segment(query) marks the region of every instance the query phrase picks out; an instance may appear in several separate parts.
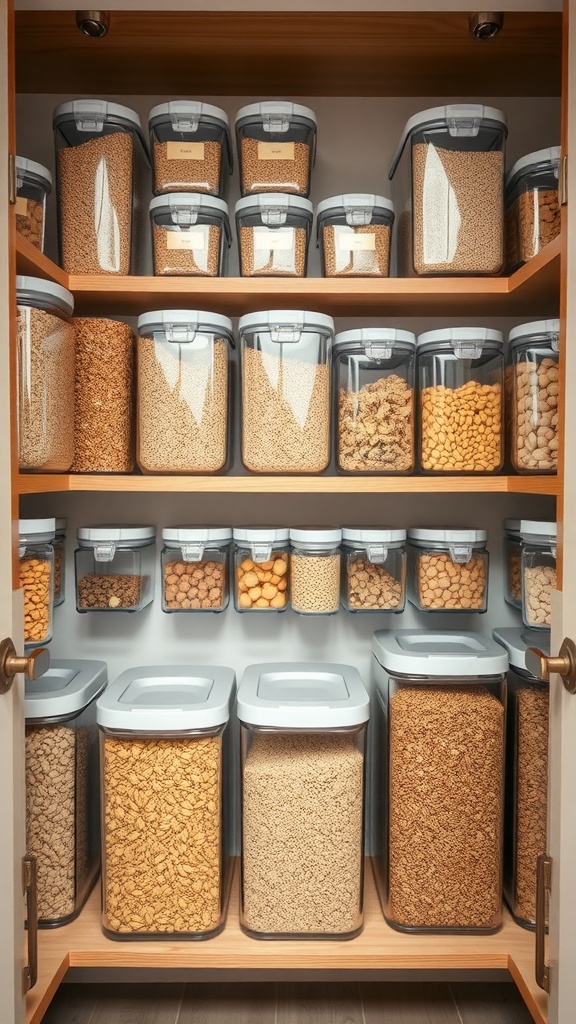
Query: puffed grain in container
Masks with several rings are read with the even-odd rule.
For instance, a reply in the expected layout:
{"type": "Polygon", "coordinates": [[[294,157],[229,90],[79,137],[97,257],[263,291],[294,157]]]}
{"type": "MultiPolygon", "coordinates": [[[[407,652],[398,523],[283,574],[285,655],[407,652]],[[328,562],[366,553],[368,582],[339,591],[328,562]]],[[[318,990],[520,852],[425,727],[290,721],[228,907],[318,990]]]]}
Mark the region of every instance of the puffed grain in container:
{"type": "Polygon", "coordinates": [[[335,370],[335,447],[338,470],[345,473],[403,474],[412,472],[415,466],[414,425],[415,354],[416,338],[411,332],[389,328],[363,328],[344,332],[336,335],[333,351],[335,370]]]}
{"type": "Polygon", "coordinates": [[[224,527],[171,527],[162,529],[163,548],[161,557],[162,567],[162,608],[164,612],[221,612],[227,607],[229,599],[228,578],[230,549],[233,529],[224,527]]]}
{"type": "Polygon", "coordinates": [[[383,911],[388,924],[402,932],[490,933],[498,930],[502,921],[502,871],[507,653],[493,640],[477,634],[401,630],[375,632],[372,642],[373,666],[377,691],[375,733],[377,740],[375,846],[374,871],[383,911]]]}
{"type": "Polygon", "coordinates": [[[549,656],[549,642],[542,643],[542,634],[522,627],[494,629],[493,636],[507,651],[509,656],[507,727],[505,841],[504,854],[504,892],[507,903],[516,922],[524,927],[534,931],[536,923],[536,888],[537,858],[547,852],[548,729],[549,707],[549,685],[529,674],[525,666],[526,653],[529,647],[536,647],[549,656]]]}
{"type": "Polygon", "coordinates": [[[105,936],[114,940],[163,939],[208,939],[224,928],[231,877],[228,850],[229,802],[234,783],[231,771],[229,722],[236,681],[232,668],[198,665],[182,666],[163,665],[133,668],[121,674],[97,702],[97,718],[100,736],[102,823],[102,923],[105,936]]]}
{"type": "Polygon", "coordinates": [[[408,120],[393,159],[389,174],[395,185],[396,231],[396,246],[401,275],[499,275],[504,267],[504,153],[507,130],[505,113],[497,109],[479,104],[454,104],[427,109],[418,113],[408,120]]]}
{"type": "Polygon", "coordinates": [[[192,310],[162,310],[143,314],[138,319],[137,357],[138,369],[137,404],[137,462],[144,473],[192,474],[222,472],[227,468],[230,406],[230,348],[234,346],[232,323],[228,318],[215,313],[192,310]]]}
{"type": "Polygon", "coordinates": [[[92,98],[74,100],[60,105],[55,109],[53,119],[57,167],[60,262],[65,271],[71,274],[90,275],[112,274],[127,275],[138,271],[143,237],[142,200],[149,187],[149,156],[138,114],[127,106],[92,98]]]}
{"type": "Polygon", "coordinates": [[[408,572],[408,599],[420,611],[433,612],[483,612],[487,611],[489,557],[486,545],[488,535],[486,530],[460,529],[415,528],[408,530],[409,567],[408,572]]]}
{"type": "Polygon", "coordinates": [[[330,392],[331,350],[334,333],[334,323],[331,317],[319,313],[289,310],[274,310],[249,314],[240,318],[242,394],[242,461],[248,470],[258,473],[320,473],[327,468],[330,458],[330,392]]]}
{"type": "Polygon", "coordinates": [[[394,221],[394,204],[387,198],[372,194],[344,194],[324,200],[317,206],[317,243],[320,248],[322,270],[324,277],[388,277],[390,273],[390,261],[392,226],[394,221]]]}
{"type": "Polygon", "coordinates": [[[340,548],[342,533],[341,529],[326,527],[303,527],[290,529],[290,542],[292,547],[291,564],[291,608],[301,614],[319,614],[330,615],[339,611],[340,597],[340,548]]]}
{"type": "Polygon", "coordinates": [[[522,618],[525,625],[532,629],[551,629],[551,599],[557,585],[556,563],[557,551],[557,525],[553,522],[520,520],[520,531],[522,546],[521,560],[522,582],[522,618]]]}
{"type": "Polygon", "coordinates": [[[557,472],[558,452],[559,334],[560,324],[558,318],[519,325],[510,332],[508,342],[509,365],[507,370],[511,377],[509,390],[510,414],[510,458],[514,469],[520,473],[553,473],[557,472]]]}
{"type": "Polygon", "coordinates": [[[226,260],[231,241],[228,207],[224,200],[208,195],[189,193],[164,194],[156,197],[150,203],[155,276],[193,276],[216,277],[225,274],[226,260]]]}
{"type": "Polygon", "coordinates": [[[50,172],[47,168],[40,164],[22,157],[16,156],[15,161],[16,183],[16,201],[15,205],[16,231],[42,252],[44,251],[46,208],[47,197],[52,187],[52,177],[50,172]]]}
{"type": "Polygon", "coordinates": [[[56,522],[54,518],[19,519],[19,583],[23,591],[24,607],[24,642],[27,649],[50,641],[52,637],[54,596],[54,568],[55,556],[53,544],[55,537],[56,522]]]}
{"type": "Polygon", "coordinates": [[[309,196],[311,171],[315,157],[317,128],[316,116],[310,108],[290,102],[278,101],[266,101],[243,106],[237,113],[235,122],[240,174],[241,196],[265,192],[288,192],[305,197],[309,196]]]}
{"type": "Polygon", "coordinates": [[[225,196],[233,164],[228,116],[221,108],[194,100],[168,101],[155,107],[149,113],[149,125],[153,163],[154,193],[158,195],[173,192],[200,192],[221,198],[225,196]]]}
{"type": "Polygon", "coordinates": [[[74,296],[67,290],[52,282],[38,278],[18,276],[16,280],[17,300],[17,399],[18,458],[20,470],[42,472],[68,472],[74,457],[74,396],[75,340],[74,329],[70,322],[74,307],[74,296]]]}
{"type": "Polygon", "coordinates": [[[238,690],[238,717],[240,721],[242,764],[242,860],[240,925],[251,937],[265,939],[313,938],[350,939],[360,932],[363,922],[363,833],[366,730],[369,716],[369,699],[356,668],[341,664],[273,663],[248,666],[238,690]]]}
{"type": "Polygon", "coordinates": [[[557,146],[527,154],[516,162],[507,176],[505,194],[507,258],[509,273],[529,260],[560,234],[561,214],[558,198],[558,188],[561,147],[557,146]]]}
{"type": "Polygon", "coordinates": [[[54,551],[54,606],[61,605],[65,599],[65,572],[66,568],[65,547],[67,519],[63,517],[55,518],[55,537],[52,543],[54,551]]]}
{"type": "Polygon", "coordinates": [[[309,200],[296,195],[277,193],[267,193],[256,195],[250,195],[238,201],[235,208],[241,277],[276,276],[305,277],[306,273],[309,240],[313,216],[313,206],[309,200]]]}
{"type": "Polygon", "coordinates": [[[236,610],[240,612],[251,611],[283,611],[288,607],[290,599],[290,557],[289,530],[285,528],[238,528],[233,529],[234,549],[234,601],[236,610]]]}
{"type": "Polygon", "coordinates": [[[77,532],[78,546],[75,552],[76,602],[78,612],[139,612],[152,601],[154,590],[156,528],[147,526],[124,526],[108,525],[96,527],[80,527],[77,532]]]}
{"type": "Polygon", "coordinates": [[[96,699],[104,690],[107,680],[107,666],[103,661],[55,660],[39,680],[25,679],[26,851],[37,858],[38,920],[40,928],[67,924],[78,916],[99,874],[100,855],[98,740],[96,722],[96,699]]]}
{"type": "Polygon", "coordinates": [[[496,473],[502,468],[504,440],[504,374],[503,337],[501,332],[481,327],[464,327],[435,330],[418,336],[417,357],[420,400],[420,462],[422,471],[432,473],[496,473]]]}
{"type": "Polygon", "coordinates": [[[403,612],[405,605],[406,575],[406,530],[400,529],[344,528],[342,530],[342,575],[341,604],[347,610],[353,612],[403,612]]]}
{"type": "Polygon", "coordinates": [[[507,603],[520,610],[522,606],[522,583],[521,554],[522,546],[520,532],[520,519],[504,519],[504,599],[507,603]]]}

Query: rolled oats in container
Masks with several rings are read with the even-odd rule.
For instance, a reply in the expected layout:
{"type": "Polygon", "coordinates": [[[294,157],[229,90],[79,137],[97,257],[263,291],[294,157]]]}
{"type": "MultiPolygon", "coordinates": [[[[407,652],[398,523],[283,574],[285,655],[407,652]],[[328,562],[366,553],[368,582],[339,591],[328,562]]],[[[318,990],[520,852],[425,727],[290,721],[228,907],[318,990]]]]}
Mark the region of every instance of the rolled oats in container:
{"type": "Polygon", "coordinates": [[[310,201],[299,196],[277,193],[267,193],[259,195],[250,195],[240,200],[236,205],[236,219],[241,273],[242,277],[263,276],[283,276],[306,277],[308,245],[313,215],[313,207],[310,201]]]}
{"type": "Polygon", "coordinates": [[[408,597],[411,603],[421,611],[434,612],[483,612],[487,611],[489,554],[486,549],[487,531],[472,529],[413,528],[408,531],[409,555],[408,597]]]}
{"type": "Polygon", "coordinates": [[[311,171],[315,159],[316,141],[316,116],[310,108],[290,102],[278,101],[267,101],[248,105],[240,109],[236,116],[236,131],[240,171],[240,184],[242,196],[264,192],[288,192],[305,197],[309,196],[311,171]]]}
{"type": "Polygon", "coordinates": [[[381,196],[369,194],[345,194],[324,200],[317,206],[317,232],[324,277],[389,277],[390,261],[392,227],[394,220],[394,207],[391,201],[381,196]]]}
{"type": "Polygon", "coordinates": [[[347,610],[353,612],[403,612],[405,605],[406,563],[406,531],[402,529],[342,528],[342,575],[341,604],[347,610]]]}
{"type": "Polygon", "coordinates": [[[557,556],[557,526],[556,522],[520,520],[519,530],[522,546],[521,559],[522,581],[522,616],[524,624],[531,629],[551,629],[551,607],[552,595],[557,586],[556,560],[557,556]]]}
{"type": "Polygon", "coordinates": [[[44,251],[44,245],[47,197],[52,187],[52,177],[50,171],[42,165],[30,160],[17,156],[15,160],[16,182],[16,200],[15,207],[16,231],[42,252],[44,251]]]}
{"type": "Polygon", "coordinates": [[[174,192],[190,192],[203,193],[222,198],[226,195],[229,177],[232,171],[232,153],[228,117],[224,110],[213,105],[193,100],[177,100],[157,105],[150,111],[149,120],[154,183],[153,190],[156,195],[174,192]]]}
{"type": "Polygon", "coordinates": [[[172,193],[155,197],[150,204],[150,214],[152,229],[155,275],[216,277],[224,274],[227,254],[231,241],[228,207],[223,200],[207,195],[188,193],[172,193]]]}

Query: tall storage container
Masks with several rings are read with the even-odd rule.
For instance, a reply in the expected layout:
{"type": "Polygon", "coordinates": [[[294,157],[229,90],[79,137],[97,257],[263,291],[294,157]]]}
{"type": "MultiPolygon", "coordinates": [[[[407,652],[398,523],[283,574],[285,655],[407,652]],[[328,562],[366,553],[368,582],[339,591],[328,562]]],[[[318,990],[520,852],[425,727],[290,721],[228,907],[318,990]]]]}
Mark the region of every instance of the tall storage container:
{"type": "Polygon", "coordinates": [[[162,552],[162,607],[165,612],[201,611],[220,612],[227,607],[229,598],[228,581],[229,559],[232,529],[220,527],[199,528],[176,527],[162,529],[164,545],[162,552]]]}
{"type": "Polygon", "coordinates": [[[236,132],[238,149],[241,196],[265,192],[285,192],[308,197],[310,189],[310,178],[316,150],[316,116],[310,108],[290,102],[278,101],[266,101],[242,107],[236,115],[236,132]]]}
{"type": "Polygon", "coordinates": [[[349,666],[334,664],[270,663],[247,667],[238,692],[238,715],[241,727],[242,773],[242,860],[241,927],[254,938],[351,938],[361,930],[363,919],[363,820],[365,741],[370,702],[357,670],[349,666]]]}
{"type": "Polygon", "coordinates": [[[515,163],[506,178],[506,234],[508,271],[512,272],[539,252],[559,235],[561,226],[561,213],[558,198],[558,187],[561,147],[557,146],[527,154],[515,163]]]}
{"type": "Polygon", "coordinates": [[[238,202],[235,209],[241,273],[242,277],[265,276],[279,276],[306,277],[309,238],[313,216],[313,206],[309,200],[289,194],[268,193],[248,196],[238,202]]]}
{"type": "Polygon", "coordinates": [[[16,231],[43,252],[44,244],[47,197],[52,187],[52,177],[50,171],[42,165],[30,160],[17,156],[15,160],[16,182],[16,200],[15,207],[16,231]]]}
{"type": "Polygon", "coordinates": [[[394,218],[394,207],[391,201],[382,196],[357,193],[332,197],[321,202],[317,208],[317,229],[323,273],[325,277],[388,277],[390,272],[391,237],[394,218]]]}
{"type": "Polygon", "coordinates": [[[507,371],[511,379],[508,390],[510,407],[510,458],[514,469],[520,473],[553,473],[557,471],[558,445],[559,352],[558,347],[560,325],[558,318],[524,324],[515,328],[510,332],[508,342],[509,366],[507,371]]]}
{"type": "Polygon", "coordinates": [[[179,100],[160,104],[151,109],[149,116],[149,125],[153,163],[154,191],[156,195],[174,192],[199,192],[223,198],[227,190],[229,175],[232,171],[232,156],[228,116],[221,108],[194,100],[179,100]]]}
{"type": "Polygon", "coordinates": [[[102,793],[103,931],[111,939],[204,939],[217,934],[224,927],[229,891],[228,806],[231,788],[229,749],[229,720],[236,682],[232,669],[197,665],[142,667],[123,672],[97,703],[97,719],[100,732],[102,793]]]}
{"type": "Polygon", "coordinates": [[[29,648],[50,641],[52,637],[54,596],[54,570],[55,554],[53,544],[55,537],[55,518],[21,519],[19,523],[19,580],[24,599],[24,637],[25,647],[29,648]]]}
{"type": "Polygon", "coordinates": [[[377,770],[378,814],[375,838],[378,850],[375,862],[376,879],[385,918],[392,927],[406,932],[494,932],[502,921],[502,846],[505,720],[507,654],[495,641],[473,633],[450,633],[402,630],[397,632],[378,631],[372,640],[373,664],[377,688],[377,741],[381,759],[377,770]]]}
{"type": "Polygon", "coordinates": [[[519,530],[522,543],[521,563],[522,571],[522,616],[524,624],[531,629],[551,629],[551,598],[557,584],[556,561],[557,525],[553,522],[521,520],[519,530]]]}
{"type": "Polygon", "coordinates": [[[76,587],[76,605],[79,612],[99,611],[111,612],[140,611],[152,601],[154,592],[155,560],[155,527],[142,527],[109,525],[100,527],[82,527],[77,530],[78,546],[75,553],[76,587]]]}

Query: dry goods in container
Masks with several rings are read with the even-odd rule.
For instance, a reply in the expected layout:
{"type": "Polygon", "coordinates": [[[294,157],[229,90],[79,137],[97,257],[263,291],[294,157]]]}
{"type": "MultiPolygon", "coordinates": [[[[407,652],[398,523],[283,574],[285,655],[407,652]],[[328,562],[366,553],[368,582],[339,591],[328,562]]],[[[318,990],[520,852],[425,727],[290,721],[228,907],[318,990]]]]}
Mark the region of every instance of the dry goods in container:
{"type": "Polygon", "coordinates": [[[98,527],[80,527],[77,533],[79,547],[75,551],[77,611],[81,612],[96,611],[139,611],[152,601],[154,585],[155,555],[155,527],[109,526],[98,527]]]}
{"type": "Polygon", "coordinates": [[[558,351],[559,319],[553,319],[522,324],[510,332],[508,342],[509,364],[507,368],[510,430],[510,457],[514,469],[521,473],[552,473],[557,471],[558,442],[559,355],[558,351]]]}
{"type": "Polygon", "coordinates": [[[29,647],[48,642],[52,638],[54,591],[54,560],[55,518],[44,519],[20,519],[19,524],[19,582],[23,591],[24,605],[24,636],[25,646],[29,647]]]}
{"type": "Polygon", "coordinates": [[[305,528],[290,529],[290,541],[292,546],[291,565],[291,605],[293,610],[302,614],[333,614],[338,611],[340,598],[340,545],[343,533],[340,529],[324,528],[305,528]]]}
{"type": "Polygon", "coordinates": [[[519,529],[522,545],[521,563],[522,569],[522,615],[524,624],[533,629],[551,629],[551,606],[552,594],[557,587],[556,560],[557,527],[555,522],[531,521],[521,520],[519,529]]]}
{"type": "Polygon", "coordinates": [[[406,557],[405,551],[406,530],[355,528],[344,527],[342,531],[342,606],[352,612],[377,611],[403,612],[405,604],[406,557]]]}
{"type": "Polygon", "coordinates": [[[561,214],[558,196],[558,185],[561,150],[559,146],[528,154],[516,162],[506,178],[506,233],[508,270],[512,271],[529,260],[559,235],[561,226],[561,214]]]}
{"type": "Polygon", "coordinates": [[[504,567],[505,577],[504,598],[507,603],[519,609],[522,607],[522,583],[520,523],[520,519],[504,519],[504,567]]]}
{"type": "Polygon", "coordinates": [[[324,277],[388,277],[390,270],[391,235],[394,218],[394,207],[391,201],[381,196],[369,194],[347,194],[326,199],[319,204],[317,210],[317,231],[324,277]]]}
{"type": "Polygon", "coordinates": [[[175,192],[197,192],[219,197],[224,196],[229,175],[232,171],[231,145],[228,116],[221,108],[194,100],[166,102],[154,107],[149,114],[149,126],[153,161],[154,191],[156,195],[175,192]]]}
{"type": "Polygon", "coordinates": [[[62,604],[65,599],[65,571],[66,567],[65,552],[66,526],[68,521],[63,517],[55,518],[55,538],[53,542],[54,556],[54,606],[62,604]]]}
{"type": "Polygon", "coordinates": [[[228,564],[232,530],[228,528],[217,527],[203,528],[177,527],[163,529],[162,536],[164,543],[162,554],[163,587],[162,604],[164,612],[195,611],[205,611],[218,612],[224,610],[228,603],[228,564]]]}
{"type": "Polygon", "coordinates": [[[240,183],[242,196],[265,192],[285,192],[307,197],[309,193],[311,169],[314,162],[316,143],[316,118],[314,112],[307,107],[289,102],[275,101],[267,101],[242,107],[236,115],[236,131],[240,171],[240,183]]]}
{"type": "Polygon", "coordinates": [[[44,242],[47,197],[52,187],[52,177],[50,171],[45,167],[33,161],[17,156],[15,160],[16,184],[16,198],[15,209],[16,231],[43,252],[44,242]]]}
{"type": "Polygon", "coordinates": [[[150,202],[150,215],[152,227],[155,275],[216,277],[224,273],[227,253],[231,240],[228,207],[223,200],[202,194],[182,193],[173,193],[156,197],[150,202]]]}
{"type": "Polygon", "coordinates": [[[290,597],[289,588],[290,571],[289,546],[289,530],[284,528],[233,528],[234,548],[234,571],[235,581],[234,596],[236,611],[262,610],[281,611],[287,609],[290,597]]]}
{"type": "Polygon", "coordinates": [[[313,215],[313,206],[309,200],[289,194],[269,193],[248,196],[238,202],[235,209],[241,273],[242,277],[263,276],[281,276],[304,277],[306,273],[308,245],[313,215]]]}
{"type": "Polygon", "coordinates": [[[486,550],[487,532],[483,530],[418,528],[408,530],[410,560],[409,581],[409,601],[422,611],[486,611],[488,588],[488,554],[486,550]]]}

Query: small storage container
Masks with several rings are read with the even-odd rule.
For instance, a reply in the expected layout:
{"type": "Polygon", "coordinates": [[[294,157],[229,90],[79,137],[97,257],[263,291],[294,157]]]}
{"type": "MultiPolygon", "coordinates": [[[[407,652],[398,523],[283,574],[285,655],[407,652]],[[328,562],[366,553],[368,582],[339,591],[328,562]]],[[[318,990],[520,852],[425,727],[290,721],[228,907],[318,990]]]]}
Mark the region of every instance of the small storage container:
{"type": "Polygon", "coordinates": [[[534,930],[536,921],[536,882],[537,858],[547,851],[548,730],[549,706],[549,685],[531,676],[525,668],[526,651],[530,647],[542,648],[549,656],[549,642],[542,643],[542,634],[520,627],[493,630],[493,638],[507,650],[509,656],[507,730],[505,846],[504,869],[504,895],[516,922],[526,928],[534,930]]]}
{"type": "Polygon", "coordinates": [[[331,350],[335,326],[331,317],[319,313],[287,310],[274,310],[245,315],[238,320],[241,343],[242,387],[242,461],[249,471],[267,473],[319,473],[327,468],[330,457],[330,388],[331,350]]]}
{"type": "Polygon", "coordinates": [[[234,600],[236,610],[240,612],[251,611],[283,611],[288,607],[290,598],[290,559],[289,530],[285,528],[268,528],[233,528],[234,548],[234,600]]]}
{"type": "Polygon", "coordinates": [[[62,104],[55,109],[53,118],[57,167],[60,262],[65,271],[71,274],[90,275],[112,274],[127,275],[138,271],[139,257],[143,249],[142,199],[149,186],[149,157],[139,118],[136,112],[122,105],[92,98],[75,100],[62,104]]]}
{"type": "Polygon", "coordinates": [[[522,609],[522,583],[521,554],[520,519],[504,519],[504,567],[505,577],[504,598],[507,603],[518,609],[522,609]]]}
{"type": "Polygon", "coordinates": [[[474,633],[451,633],[401,630],[375,632],[372,645],[376,685],[378,777],[375,874],[384,916],[392,927],[405,932],[491,933],[499,929],[502,919],[502,869],[505,723],[507,654],[497,642],[474,633]]]}
{"type": "Polygon", "coordinates": [[[402,474],[412,472],[415,464],[414,437],[415,336],[410,332],[389,328],[363,328],[337,334],[334,347],[335,383],[337,409],[335,413],[337,466],[341,472],[362,473],[402,474]]]}
{"type": "Polygon", "coordinates": [[[423,471],[434,473],[496,473],[503,467],[503,431],[504,385],[503,337],[501,332],[484,328],[470,327],[430,331],[418,337],[417,354],[420,397],[420,462],[423,471]]]}
{"type": "Polygon", "coordinates": [[[427,109],[408,119],[388,175],[395,183],[395,205],[397,213],[397,247],[401,276],[422,275],[499,275],[504,266],[504,154],[507,131],[505,114],[498,109],[478,104],[455,104],[427,109]]]}
{"type": "Polygon", "coordinates": [[[520,525],[520,534],[522,545],[521,563],[522,571],[522,616],[524,624],[532,629],[551,629],[551,597],[557,586],[556,562],[557,525],[553,522],[533,521],[521,520],[520,525]]]}
{"type": "Polygon", "coordinates": [[[66,531],[67,521],[65,517],[55,518],[55,538],[53,542],[54,556],[54,606],[61,605],[65,599],[65,571],[66,567],[65,548],[66,531]]]}
{"type": "Polygon", "coordinates": [[[33,277],[18,276],[16,280],[17,296],[17,344],[18,456],[20,469],[41,472],[68,472],[74,457],[74,395],[75,335],[70,320],[74,306],[74,299],[71,293],[53,282],[33,277]]]}
{"type": "Polygon", "coordinates": [[[328,277],[388,277],[390,273],[391,236],[394,219],[394,207],[392,202],[384,197],[370,194],[346,194],[325,199],[317,206],[317,236],[321,259],[323,276],[328,277]]]}
{"type": "Polygon", "coordinates": [[[197,101],[183,100],[164,103],[154,107],[149,113],[149,125],[154,173],[154,191],[156,195],[174,192],[200,192],[223,198],[227,190],[229,176],[232,171],[232,155],[228,116],[221,108],[197,101]]]}
{"type": "Polygon", "coordinates": [[[558,198],[558,184],[561,147],[557,146],[528,154],[515,163],[506,178],[506,231],[508,268],[511,272],[534,256],[559,235],[561,224],[561,213],[558,198]]]}
{"type": "Polygon", "coordinates": [[[20,519],[19,524],[19,580],[24,599],[24,635],[25,647],[29,648],[49,642],[52,638],[54,594],[54,566],[55,558],[53,546],[56,522],[54,518],[20,519]]]}
{"type": "Polygon", "coordinates": [[[361,930],[363,921],[363,821],[366,729],[369,716],[369,698],[355,667],[333,664],[270,663],[247,667],[238,692],[238,714],[241,730],[242,768],[242,832],[241,927],[253,938],[351,938],[361,930]]]}
{"type": "Polygon", "coordinates": [[[140,611],[153,600],[154,588],[155,554],[155,527],[110,526],[80,527],[77,533],[79,547],[75,550],[76,590],[77,611],[132,612],[140,611]]]}
{"type": "Polygon", "coordinates": [[[224,926],[229,894],[228,801],[233,783],[231,775],[229,721],[236,681],[232,669],[210,666],[165,666],[133,668],[121,674],[96,704],[100,736],[102,795],[102,918],[104,934],[112,939],[207,939],[219,933],[224,926]]]}
{"type": "Polygon", "coordinates": [[[556,473],[558,456],[559,332],[560,327],[558,318],[522,324],[510,332],[508,342],[509,365],[508,370],[511,377],[510,398],[510,458],[514,469],[520,473],[556,473]]]}
{"type": "Polygon", "coordinates": [[[452,612],[483,612],[487,611],[489,557],[486,547],[488,534],[486,530],[418,528],[408,530],[409,552],[410,557],[408,595],[410,602],[421,611],[452,612]]]}
{"type": "Polygon", "coordinates": [[[309,200],[295,195],[276,193],[252,195],[238,201],[235,208],[241,277],[276,276],[305,277],[306,273],[309,240],[313,216],[313,206],[309,200]]]}
{"type": "Polygon", "coordinates": [[[291,565],[291,604],[294,611],[303,614],[333,614],[338,611],[340,599],[340,546],[342,538],[342,530],[333,528],[304,527],[290,529],[290,540],[292,548],[291,565]]]}
{"type": "Polygon", "coordinates": [[[182,193],[174,193],[154,198],[150,204],[154,259],[154,274],[158,276],[195,276],[216,277],[224,274],[227,254],[231,241],[228,207],[223,200],[202,194],[182,193]]]}
{"type": "Polygon", "coordinates": [[[288,192],[305,197],[309,196],[311,171],[315,159],[316,141],[316,116],[312,110],[304,106],[290,102],[276,101],[266,101],[242,107],[236,115],[236,131],[240,172],[240,184],[242,196],[265,192],[288,192]]]}
{"type": "Polygon", "coordinates": [[[16,180],[16,202],[15,206],[16,230],[41,251],[44,252],[44,245],[47,196],[50,192],[52,187],[52,177],[50,171],[42,165],[33,161],[17,156],[15,160],[16,180]]]}
{"type": "Polygon", "coordinates": [[[50,927],[66,924],[78,916],[98,875],[100,866],[99,781],[96,717],[96,699],[107,684],[107,665],[101,661],[55,660],[40,679],[32,681],[25,677],[26,846],[27,852],[36,858],[39,927],[50,927]]]}
{"type": "Polygon", "coordinates": [[[199,528],[177,527],[163,529],[162,571],[163,575],[162,600],[162,609],[166,612],[202,611],[221,612],[227,607],[229,598],[228,584],[229,555],[233,529],[218,527],[199,528]]]}
{"type": "Polygon", "coordinates": [[[392,529],[342,528],[342,581],[341,604],[347,610],[353,612],[403,612],[405,605],[406,562],[406,531],[392,529]]]}
{"type": "Polygon", "coordinates": [[[226,317],[207,312],[187,310],[163,310],[143,314],[138,320],[137,461],[143,472],[181,474],[221,472],[227,467],[230,405],[229,396],[229,353],[234,344],[232,322],[226,317]]]}

